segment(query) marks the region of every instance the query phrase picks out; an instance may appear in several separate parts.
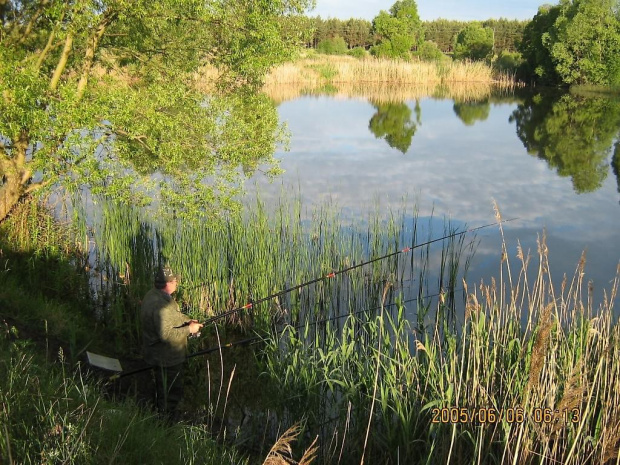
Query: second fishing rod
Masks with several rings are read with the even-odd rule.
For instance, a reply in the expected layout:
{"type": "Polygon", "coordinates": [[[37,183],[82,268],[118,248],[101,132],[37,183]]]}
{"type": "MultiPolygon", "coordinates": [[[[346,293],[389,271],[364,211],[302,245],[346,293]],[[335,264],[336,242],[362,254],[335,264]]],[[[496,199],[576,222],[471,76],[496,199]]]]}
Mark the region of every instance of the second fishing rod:
{"type": "MultiPolygon", "coordinates": [[[[236,313],[252,309],[259,304],[311,285],[324,280],[334,278],[338,275],[343,274],[357,268],[401,254],[408,253],[415,249],[448,239],[460,236],[469,233],[516,220],[519,218],[511,218],[457,232],[424,242],[407,247],[360,263],[351,265],[347,267],[290,287],[259,299],[252,300],[244,305],[224,312],[209,318],[202,325],[207,325],[225,318],[236,313]]],[[[201,286],[205,283],[202,283],[189,289],[201,286]]]]}

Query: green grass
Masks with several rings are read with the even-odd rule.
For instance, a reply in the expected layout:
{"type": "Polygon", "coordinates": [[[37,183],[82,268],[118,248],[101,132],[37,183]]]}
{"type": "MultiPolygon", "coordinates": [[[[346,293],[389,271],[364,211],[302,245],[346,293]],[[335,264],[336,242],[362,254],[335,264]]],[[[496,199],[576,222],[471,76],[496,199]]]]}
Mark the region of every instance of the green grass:
{"type": "Polygon", "coordinates": [[[105,398],[100,385],[79,366],[71,369],[61,351],[55,364],[39,363],[40,355],[32,345],[16,337],[14,330],[4,323],[0,337],[0,423],[2,430],[0,436],[0,459],[7,464],[30,464],[53,463],[78,464],[235,464],[248,463],[245,459],[231,448],[225,449],[215,443],[207,427],[183,425],[167,426],[150,411],[139,408],[130,400],[113,402],[105,398]]]}

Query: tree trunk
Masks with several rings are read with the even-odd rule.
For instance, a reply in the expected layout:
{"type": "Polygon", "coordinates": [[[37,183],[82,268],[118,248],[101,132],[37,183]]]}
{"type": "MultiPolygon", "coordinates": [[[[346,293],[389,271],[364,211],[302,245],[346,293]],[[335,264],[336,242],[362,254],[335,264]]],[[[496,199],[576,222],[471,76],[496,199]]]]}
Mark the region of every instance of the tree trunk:
{"type": "Polygon", "coordinates": [[[0,222],[3,221],[17,204],[21,198],[27,194],[26,186],[31,177],[31,172],[27,166],[26,153],[29,144],[27,131],[23,131],[18,138],[12,145],[13,156],[9,157],[4,149],[0,153],[0,173],[2,184],[0,184],[0,222]]]}
{"type": "Polygon", "coordinates": [[[19,201],[24,193],[24,188],[20,181],[19,176],[15,175],[4,176],[4,183],[0,188],[0,223],[6,218],[19,201]]]}

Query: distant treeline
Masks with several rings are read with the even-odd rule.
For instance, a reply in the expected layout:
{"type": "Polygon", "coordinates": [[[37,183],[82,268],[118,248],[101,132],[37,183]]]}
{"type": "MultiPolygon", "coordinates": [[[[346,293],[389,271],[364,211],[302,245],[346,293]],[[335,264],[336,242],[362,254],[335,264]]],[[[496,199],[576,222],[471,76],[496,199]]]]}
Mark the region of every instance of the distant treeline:
{"type": "MultiPolygon", "coordinates": [[[[346,20],[334,18],[324,19],[319,16],[304,18],[306,23],[303,28],[308,31],[305,41],[307,47],[316,49],[321,42],[327,39],[342,38],[350,49],[360,47],[367,49],[376,44],[377,40],[372,31],[372,22],[367,20],[353,18],[346,20]]],[[[523,32],[529,21],[510,20],[502,18],[476,22],[482,26],[492,29],[494,33],[495,52],[515,52],[520,41],[523,36],[523,32]]],[[[434,42],[442,52],[449,53],[453,51],[455,38],[471,22],[441,19],[422,22],[425,40],[434,42]]]]}

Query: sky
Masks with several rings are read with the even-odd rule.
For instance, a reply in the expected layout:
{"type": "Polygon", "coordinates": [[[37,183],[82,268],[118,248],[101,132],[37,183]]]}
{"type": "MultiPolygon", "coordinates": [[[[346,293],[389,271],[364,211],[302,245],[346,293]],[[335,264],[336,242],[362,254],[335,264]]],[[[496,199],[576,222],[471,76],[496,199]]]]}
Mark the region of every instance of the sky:
{"type": "MultiPolygon", "coordinates": [[[[484,20],[492,18],[502,18],[524,20],[532,18],[536,13],[539,6],[546,3],[555,4],[556,0],[421,0],[417,0],[418,12],[422,20],[426,21],[440,18],[465,21],[476,20],[484,20]]],[[[359,18],[371,20],[382,10],[388,10],[396,0],[316,0],[316,8],[308,14],[312,16],[330,17],[342,19],[359,18]]]]}

